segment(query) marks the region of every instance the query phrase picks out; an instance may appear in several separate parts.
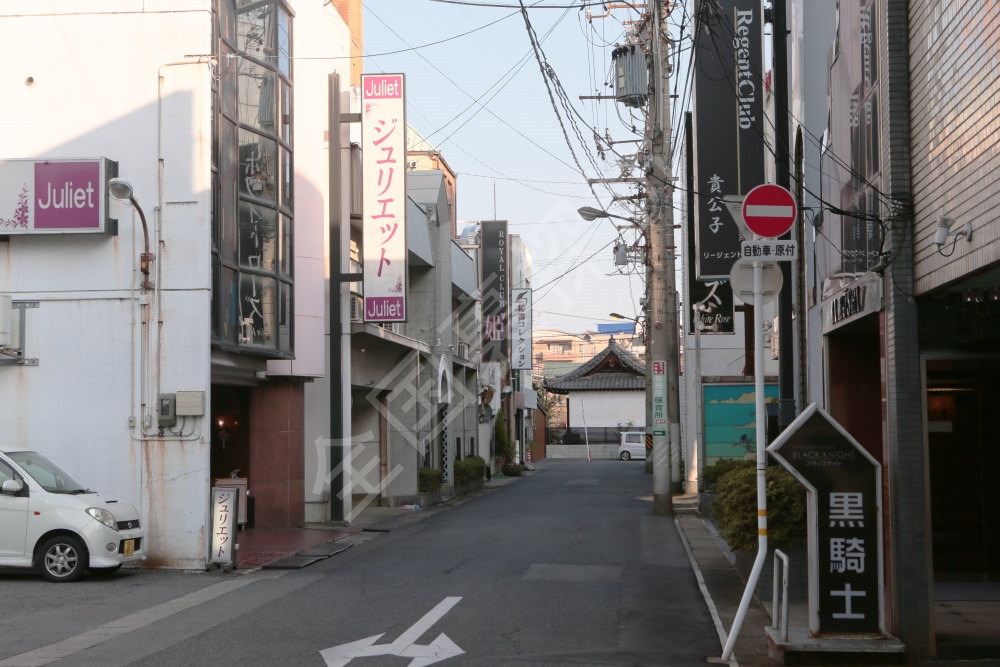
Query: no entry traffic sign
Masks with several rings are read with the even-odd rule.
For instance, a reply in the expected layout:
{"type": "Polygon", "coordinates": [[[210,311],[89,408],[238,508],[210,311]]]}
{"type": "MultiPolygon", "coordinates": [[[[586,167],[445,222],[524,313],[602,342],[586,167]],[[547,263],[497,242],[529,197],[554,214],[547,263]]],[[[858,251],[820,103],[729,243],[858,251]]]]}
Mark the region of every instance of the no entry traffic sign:
{"type": "Polygon", "coordinates": [[[797,208],[794,198],[788,190],[780,186],[772,184],[764,184],[755,187],[745,196],[742,209],[744,220],[749,229],[760,236],[767,237],[778,237],[789,231],[797,215],[797,208]]]}

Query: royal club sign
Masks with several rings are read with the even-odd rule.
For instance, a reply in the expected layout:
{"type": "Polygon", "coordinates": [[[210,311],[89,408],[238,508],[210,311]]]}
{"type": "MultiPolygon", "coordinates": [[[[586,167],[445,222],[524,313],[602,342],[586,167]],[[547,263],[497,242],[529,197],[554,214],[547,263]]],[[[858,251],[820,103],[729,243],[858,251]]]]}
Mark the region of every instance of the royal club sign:
{"type": "Polygon", "coordinates": [[[407,320],[406,298],[407,294],[406,171],[405,78],[403,74],[362,75],[362,108],[361,117],[364,160],[362,170],[363,198],[363,258],[364,320],[368,322],[402,322],[407,320]]]}
{"type": "Polygon", "coordinates": [[[510,253],[507,220],[501,221],[485,221],[481,223],[481,270],[480,283],[483,325],[482,348],[482,362],[501,362],[509,360],[510,327],[509,317],[510,313],[509,299],[510,295],[509,275],[510,253]]]}
{"type": "Polygon", "coordinates": [[[20,159],[0,161],[0,235],[105,233],[113,229],[107,218],[107,180],[115,175],[117,164],[104,158],[87,159],[20,159]]]}

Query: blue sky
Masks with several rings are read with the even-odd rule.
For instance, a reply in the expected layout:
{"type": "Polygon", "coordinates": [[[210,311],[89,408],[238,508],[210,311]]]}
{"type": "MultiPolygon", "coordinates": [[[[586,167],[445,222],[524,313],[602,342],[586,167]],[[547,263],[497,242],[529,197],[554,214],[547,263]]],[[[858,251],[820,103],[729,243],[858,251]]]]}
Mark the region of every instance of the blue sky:
{"type": "Polygon", "coordinates": [[[622,156],[634,152],[643,127],[643,116],[612,100],[580,100],[580,96],[613,95],[611,49],[623,42],[628,20],[638,17],[634,10],[621,9],[604,18],[601,6],[584,9],[570,0],[526,0],[530,30],[515,0],[471,0],[467,3],[426,0],[365,0],[364,29],[365,72],[406,73],[409,123],[435,146],[458,175],[458,220],[508,219],[511,233],[522,235],[533,256],[535,329],[552,328],[581,332],[609,320],[610,311],[635,316],[642,293],[641,265],[615,267],[611,248],[619,234],[632,243],[636,233],[615,228],[625,222],[605,219],[586,223],[576,212],[580,206],[599,207],[628,217],[629,203],[613,204],[611,196],[634,194],[634,186],[587,185],[586,179],[619,176],[618,154],[597,151],[593,131],[609,135],[622,156]],[[540,71],[539,58],[554,75],[546,79],[540,71]],[[543,53],[536,56],[531,34],[543,53]]]}

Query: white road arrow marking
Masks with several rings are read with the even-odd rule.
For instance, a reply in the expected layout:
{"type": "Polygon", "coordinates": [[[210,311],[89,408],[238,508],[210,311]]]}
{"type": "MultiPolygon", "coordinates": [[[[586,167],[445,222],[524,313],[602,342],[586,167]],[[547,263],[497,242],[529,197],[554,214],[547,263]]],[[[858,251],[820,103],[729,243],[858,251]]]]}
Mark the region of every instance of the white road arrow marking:
{"type": "Polygon", "coordinates": [[[345,667],[353,658],[381,655],[395,655],[400,657],[413,658],[408,667],[423,667],[464,653],[465,652],[443,633],[427,645],[417,645],[416,641],[462,599],[461,597],[447,597],[390,644],[375,644],[385,633],[380,634],[356,641],[324,649],[320,653],[328,667],[345,667]]]}

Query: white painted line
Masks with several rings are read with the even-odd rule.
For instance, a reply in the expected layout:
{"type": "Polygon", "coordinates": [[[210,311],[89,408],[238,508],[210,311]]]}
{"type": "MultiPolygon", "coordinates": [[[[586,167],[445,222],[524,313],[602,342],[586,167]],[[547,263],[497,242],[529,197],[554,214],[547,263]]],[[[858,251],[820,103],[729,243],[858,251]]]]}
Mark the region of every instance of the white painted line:
{"type": "Polygon", "coordinates": [[[224,581],[186,595],[134,613],[70,638],[4,659],[0,663],[0,667],[38,667],[49,664],[152,624],[173,615],[227,594],[245,586],[265,578],[275,578],[275,575],[265,576],[244,577],[238,580],[224,581]]]}
{"type": "Polygon", "coordinates": [[[466,653],[443,633],[426,645],[420,645],[415,642],[463,598],[448,596],[390,644],[375,644],[385,633],[381,633],[364,639],[327,648],[320,651],[321,656],[328,667],[343,667],[356,658],[389,655],[412,658],[409,667],[422,667],[466,653]]]}
{"type": "Polygon", "coordinates": [[[748,205],[745,210],[744,217],[772,217],[789,218],[793,217],[793,207],[784,205],[748,205]]]}

